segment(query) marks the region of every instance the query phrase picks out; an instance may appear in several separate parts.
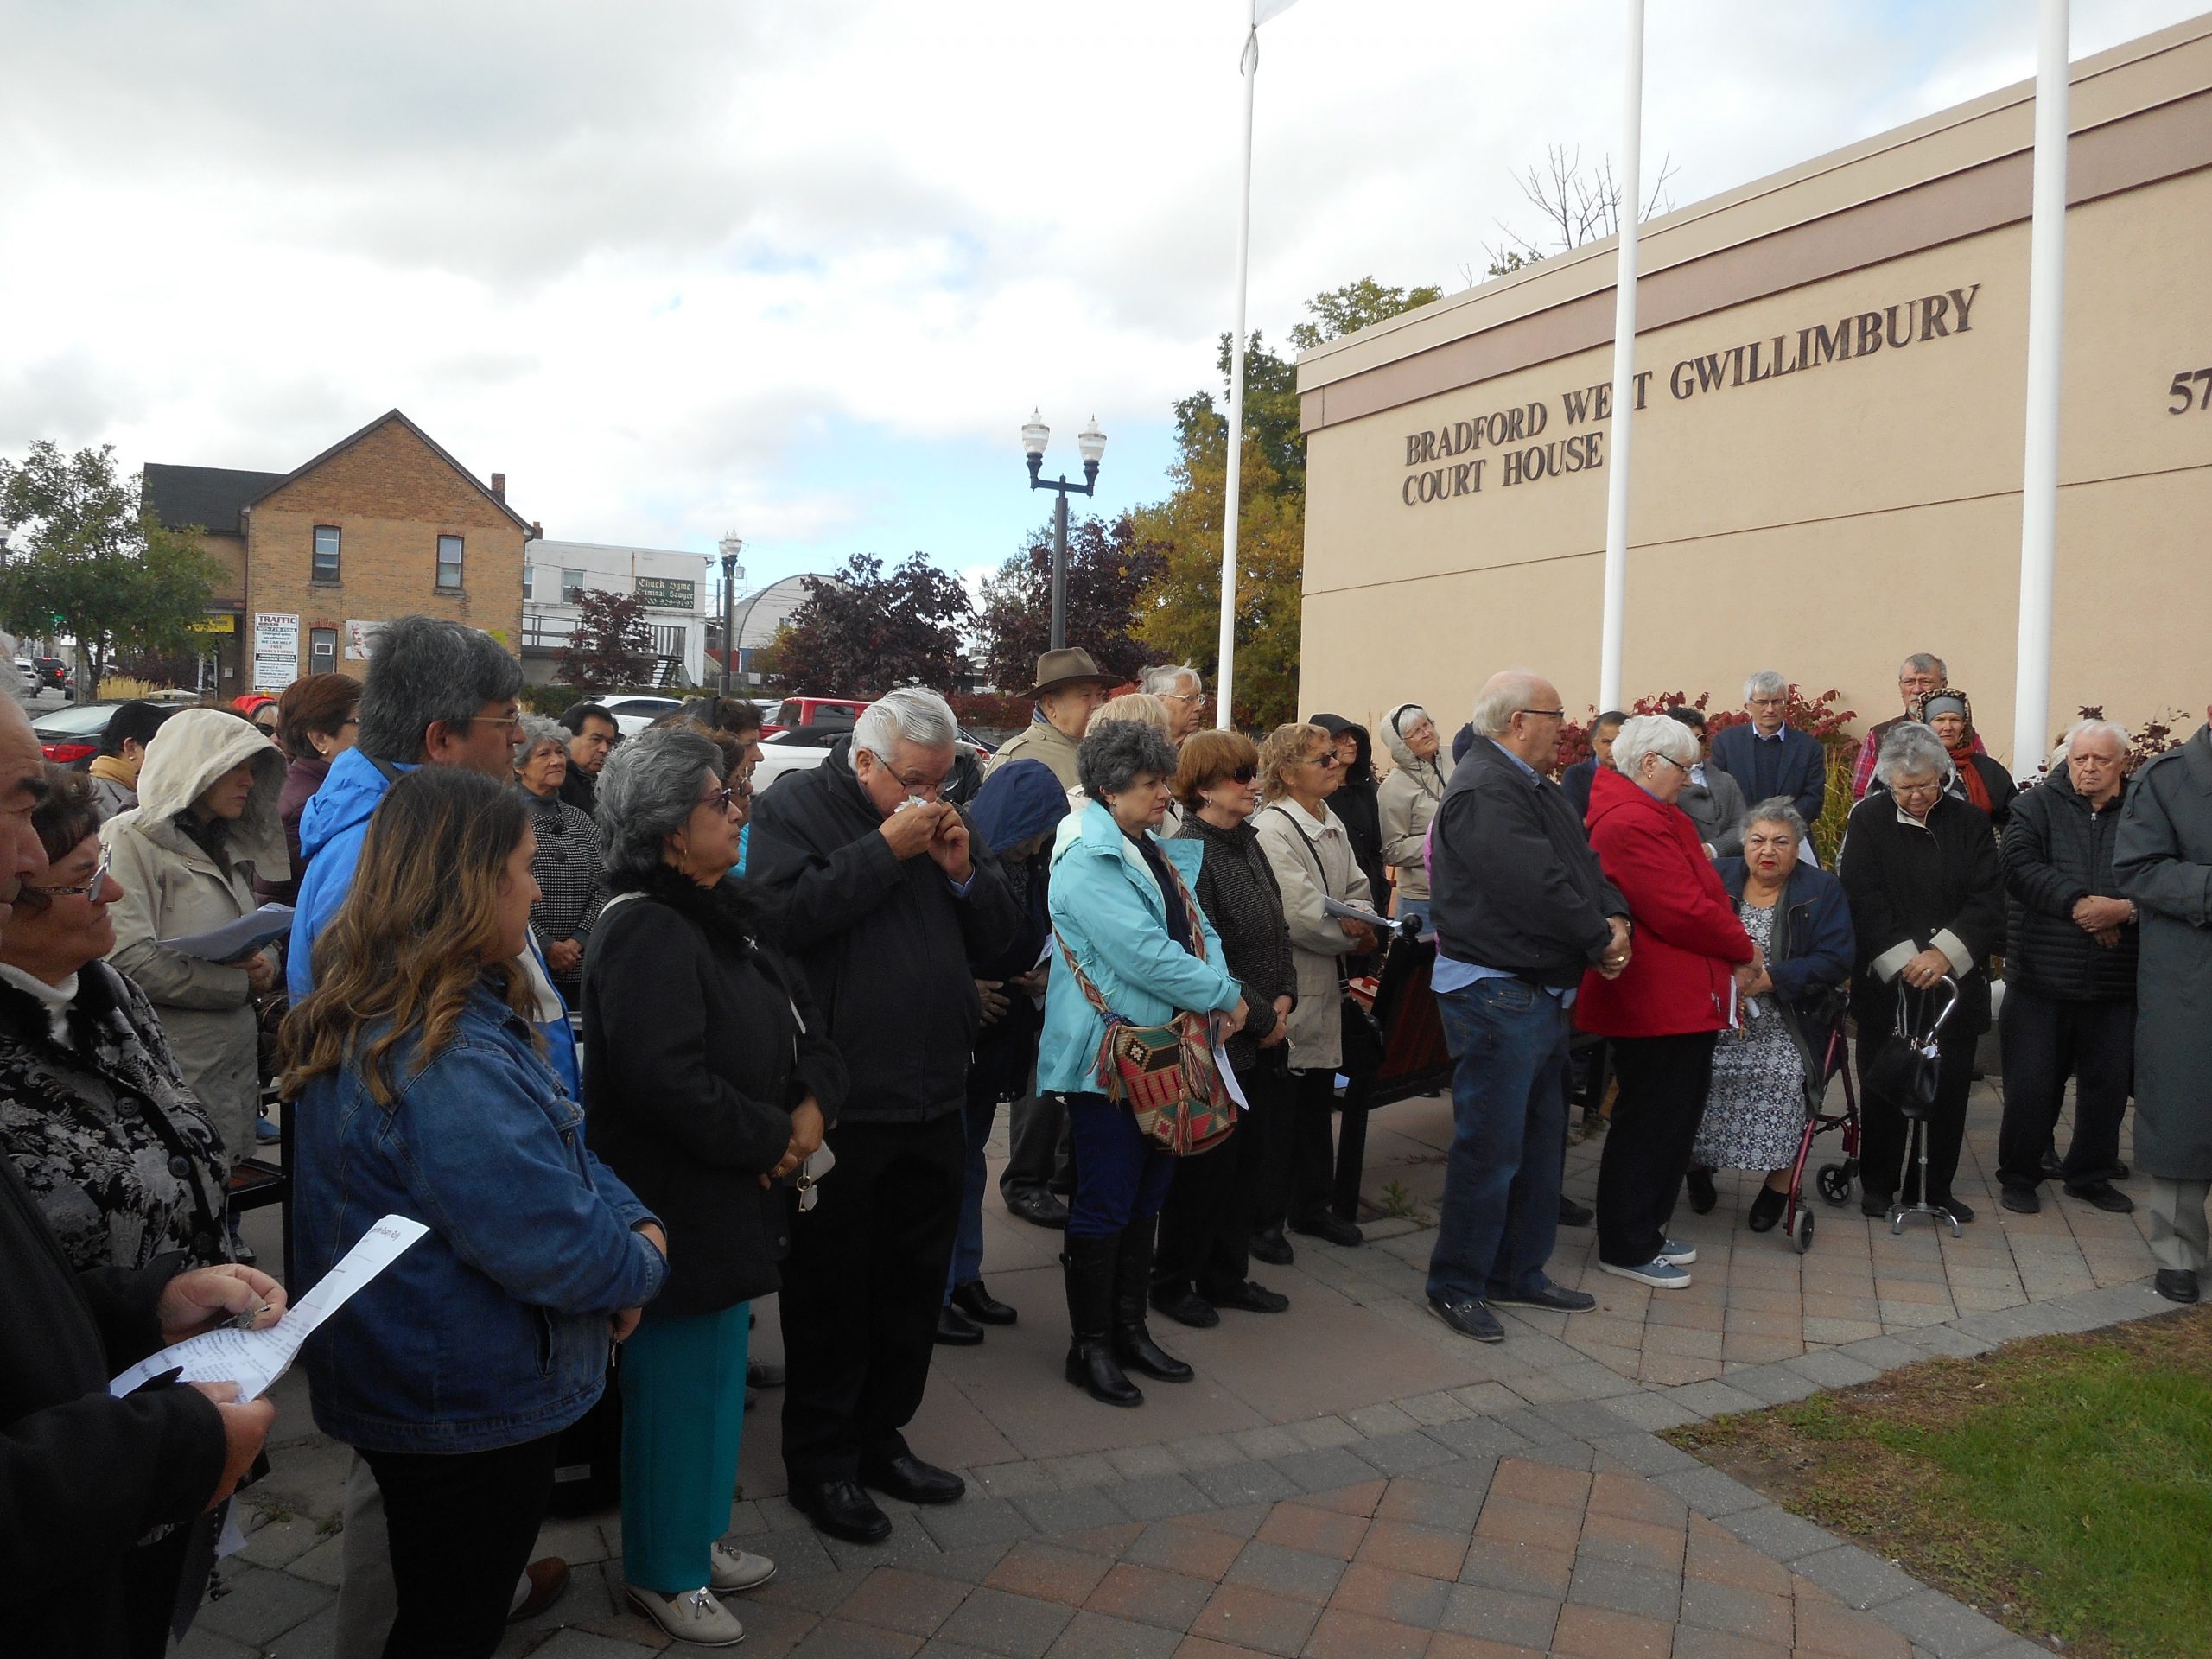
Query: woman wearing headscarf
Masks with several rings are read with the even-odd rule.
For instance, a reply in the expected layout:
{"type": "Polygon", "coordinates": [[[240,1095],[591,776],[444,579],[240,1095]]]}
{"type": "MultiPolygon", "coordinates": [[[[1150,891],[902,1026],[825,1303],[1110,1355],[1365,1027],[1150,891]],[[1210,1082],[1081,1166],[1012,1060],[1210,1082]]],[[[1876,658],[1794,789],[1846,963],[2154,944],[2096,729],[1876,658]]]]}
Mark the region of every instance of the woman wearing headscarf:
{"type": "MultiPolygon", "coordinates": [[[[116,939],[111,962],[146,992],[167,1032],[188,1086],[207,1110],[233,1166],[252,1153],[260,1080],[256,998],[277,983],[273,957],[257,952],[226,963],[179,952],[161,941],[200,934],[236,921],[256,909],[255,878],[282,880],[289,874],[278,806],[286,766],[284,757],[257,727],[222,709],[185,709],[165,723],[148,747],[137,808],[108,820],[101,832],[122,896],[112,907],[116,939]]],[[[232,1233],[233,1253],[245,1249],[232,1233]]]]}
{"type": "Polygon", "coordinates": [[[1385,873],[1378,785],[1374,768],[1371,739],[1366,728],[1332,713],[1313,715],[1308,723],[1329,733],[1339,766],[1340,783],[1331,795],[1329,807],[1343,825],[1357,863],[1366,881],[1376,910],[1388,915],[1392,891],[1385,873]]]}
{"type": "Polygon", "coordinates": [[[1420,918],[1426,933],[1428,912],[1427,832],[1447,781],[1439,761],[1441,738],[1433,720],[1421,705],[1405,702],[1392,709],[1383,721],[1382,740],[1394,764],[1378,790],[1382,860],[1396,872],[1397,916],[1420,918]]]}
{"type": "Polygon", "coordinates": [[[992,1297],[981,1279],[983,1249],[982,1205],[987,1182],[987,1145],[999,1103],[1025,1097],[1035,1064],[1049,969],[1048,863],[1054,832],[1069,811],[1067,796],[1052,771],[1040,761],[1016,760],[988,773],[969,809],[974,830],[995,855],[1023,918],[1015,938],[997,958],[973,965],[984,1022],[973,1052],[965,1107],[966,1166],[953,1255],[936,1341],[955,1346],[981,1343],[984,1326],[1012,1325],[1016,1310],[992,1297]]]}
{"type": "Polygon", "coordinates": [[[1985,812],[2001,837],[2018,788],[2005,767],[1980,749],[1969,699],[1963,691],[1947,686],[1925,695],[1916,706],[1916,717],[1935,732],[1952,761],[1953,775],[1946,791],[1985,812]]]}

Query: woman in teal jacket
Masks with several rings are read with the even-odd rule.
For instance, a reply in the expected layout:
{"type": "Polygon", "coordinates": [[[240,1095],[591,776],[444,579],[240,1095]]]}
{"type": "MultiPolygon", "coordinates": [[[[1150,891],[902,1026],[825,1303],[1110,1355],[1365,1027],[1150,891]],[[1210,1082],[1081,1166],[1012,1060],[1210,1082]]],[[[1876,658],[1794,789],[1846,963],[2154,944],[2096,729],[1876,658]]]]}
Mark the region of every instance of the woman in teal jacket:
{"type": "Polygon", "coordinates": [[[1237,982],[1227,972],[1221,941],[1192,896],[1201,856],[1198,843],[1159,839],[1177,757],[1164,736],[1144,725],[1112,721],[1085,740],[1077,754],[1078,779],[1089,798],[1079,816],[1063,823],[1052,856],[1050,912],[1058,946],[1052,969],[1039,1059],[1039,1090],[1065,1093],[1077,1176],[1063,1262],[1072,1336],[1065,1376],[1105,1403],[1135,1407],[1143,1398],[1122,1367],[1166,1381],[1189,1381],[1192,1370],[1157,1347],[1146,1325],[1147,1298],[1158,1217],[1173,1173],[1173,1159],[1139,1130],[1130,1109],[1107,1098],[1097,1065],[1107,1023],[1070,967],[1071,961],[1115,1016],[1136,1026],[1163,1024],[1181,1012],[1218,1013],[1221,1039],[1241,1028],[1246,1010],[1237,982]]]}

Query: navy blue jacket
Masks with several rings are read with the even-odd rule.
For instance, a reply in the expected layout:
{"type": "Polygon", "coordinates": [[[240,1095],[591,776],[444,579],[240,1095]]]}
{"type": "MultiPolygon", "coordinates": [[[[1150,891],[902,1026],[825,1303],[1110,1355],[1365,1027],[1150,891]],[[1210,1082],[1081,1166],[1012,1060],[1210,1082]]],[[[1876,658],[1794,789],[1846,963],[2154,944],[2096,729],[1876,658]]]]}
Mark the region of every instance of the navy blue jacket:
{"type": "MultiPolygon", "coordinates": [[[[1816,1058],[1825,1057],[1830,1035],[1840,1022],[1846,1005],[1842,989],[1851,976],[1856,956],[1855,930],[1844,887],[1835,876],[1800,861],[1783,891],[1767,969],[1784,1019],[1795,1028],[1805,1049],[1816,1058]]],[[[1741,903],[1749,868],[1744,858],[1719,859],[1714,868],[1732,901],[1741,903]]]]}
{"type": "Polygon", "coordinates": [[[1808,826],[1817,822],[1823,810],[1826,783],[1826,752],[1818,740],[1796,728],[1786,726],[1782,728],[1779,767],[1768,772],[1772,787],[1762,789],[1757,779],[1758,741],[1752,725],[1748,722],[1722,729],[1713,737],[1708,763],[1728,774],[1743,790],[1747,808],[1775,795],[1788,796],[1808,826]]]}

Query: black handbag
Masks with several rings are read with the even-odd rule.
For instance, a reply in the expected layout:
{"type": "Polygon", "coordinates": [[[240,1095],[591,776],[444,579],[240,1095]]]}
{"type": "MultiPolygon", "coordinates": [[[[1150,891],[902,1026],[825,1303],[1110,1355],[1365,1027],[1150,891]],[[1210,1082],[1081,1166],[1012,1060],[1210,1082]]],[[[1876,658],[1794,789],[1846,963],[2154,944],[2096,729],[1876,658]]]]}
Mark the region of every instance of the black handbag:
{"type": "Polygon", "coordinates": [[[1867,1092],[1893,1103],[1906,1119],[1924,1117],[1936,1103],[1939,1072],[1938,1033],[1961,999],[1959,987],[1946,975],[1939,983],[1949,995],[1938,1011],[1928,1013],[1934,992],[1915,999],[1901,981],[1897,987],[1897,1028],[1880,1044],[1862,1080],[1867,1092]]]}

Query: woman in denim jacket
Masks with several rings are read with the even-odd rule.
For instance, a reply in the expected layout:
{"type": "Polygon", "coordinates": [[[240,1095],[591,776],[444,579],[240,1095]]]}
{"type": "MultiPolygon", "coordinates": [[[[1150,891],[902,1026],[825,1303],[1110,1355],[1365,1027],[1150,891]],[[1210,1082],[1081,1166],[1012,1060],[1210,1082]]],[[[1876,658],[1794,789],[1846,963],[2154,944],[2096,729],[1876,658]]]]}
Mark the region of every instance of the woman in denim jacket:
{"type": "Polygon", "coordinates": [[[582,1110],[562,1087],[530,1020],[530,986],[511,976],[538,890],[531,874],[533,840],[521,801],[471,771],[431,766],[404,776],[375,814],[349,896],[315,944],[315,991],[286,1022],[284,1095],[294,1103],[297,1263],[303,1287],[313,1284],[385,1214],[405,1215],[431,1230],[315,1336],[304,1352],[317,1426],[361,1452],[384,1495],[398,1610],[385,1652],[414,1656],[490,1656],[551,1491],[556,1436],[594,1404],[604,1385],[609,1341],[626,1338],[665,1278],[665,1240],[656,1220],[584,1147],[582,1110]]]}

